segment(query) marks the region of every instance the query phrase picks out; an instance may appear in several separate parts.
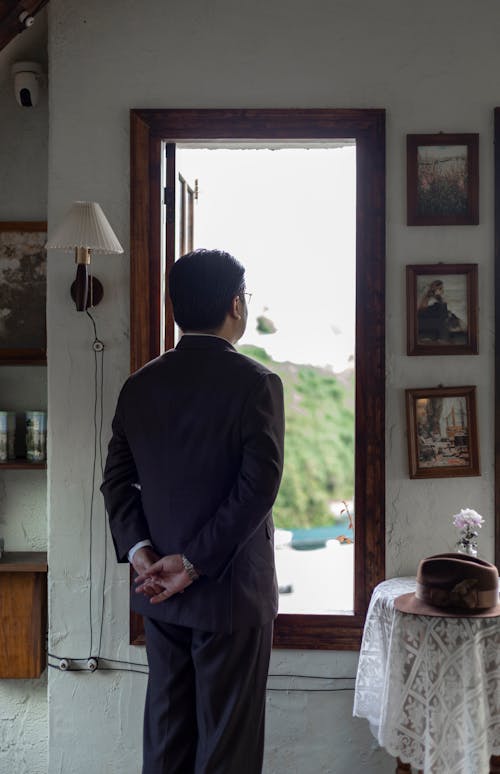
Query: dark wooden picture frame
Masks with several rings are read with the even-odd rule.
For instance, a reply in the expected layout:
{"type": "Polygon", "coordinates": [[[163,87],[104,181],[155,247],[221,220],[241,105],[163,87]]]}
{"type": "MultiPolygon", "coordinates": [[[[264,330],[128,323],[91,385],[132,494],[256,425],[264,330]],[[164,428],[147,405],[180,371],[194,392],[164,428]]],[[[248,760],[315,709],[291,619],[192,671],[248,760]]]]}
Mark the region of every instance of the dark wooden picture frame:
{"type": "Polygon", "coordinates": [[[478,264],[438,264],[407,265],[406,271],[407,321],[407,352],[408,356],[421,355],[461,355],[478,354],[478,264]]]}
{"type": "Polygon", "coordinates": [[[46,364],[46,359],[46,257],[47,223],[43,221],[0,221],[0,364],[46,364]]]}
{"type": "Polygon", "coordinates": [[[475,476],[480,476],[478,438],[476,412],[476,388],[471,386],[406,389],[406,398],[407,428],[410,479],[475,476]]]}
{"type": "Polygon", "coordinates": [[[407,225],[477,225],[479,221],[479,134],[448,134],[415,134],[407,135],[407,225]]]}

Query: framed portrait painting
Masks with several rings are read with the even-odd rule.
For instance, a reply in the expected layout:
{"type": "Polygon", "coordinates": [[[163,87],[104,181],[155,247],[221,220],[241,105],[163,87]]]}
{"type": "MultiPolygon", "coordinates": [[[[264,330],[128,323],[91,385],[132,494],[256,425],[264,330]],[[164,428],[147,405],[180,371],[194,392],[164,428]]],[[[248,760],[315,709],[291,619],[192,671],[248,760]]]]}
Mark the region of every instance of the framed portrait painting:
{"type": "Polygon", "coordinates": [[[457,355],[478,354],[478,264],[439,264],[411,265],[406,267],[407,318],[407,355],[457,355]]]}
{"type": "Polygon", "coordinates": [[[479,221],[479,134],[445,134],[430,134],[407,135],[407,225],[477,225],[479,221]]]}
{"type": "Polygon", "coordinates": [[[35,221],[31,222],[0,222],[0,364],[42,364],[46,362],[46,253],[47,227],[46,222],[35,221]]]}
{"type": "Polygon", "coordinates": [[[476,412],[476,392],[473,386],[441,388],[406,389],[407,426],[409,461],[409,473],[411,479],[426,478],[476,476],[480,475],[476,412]]]}

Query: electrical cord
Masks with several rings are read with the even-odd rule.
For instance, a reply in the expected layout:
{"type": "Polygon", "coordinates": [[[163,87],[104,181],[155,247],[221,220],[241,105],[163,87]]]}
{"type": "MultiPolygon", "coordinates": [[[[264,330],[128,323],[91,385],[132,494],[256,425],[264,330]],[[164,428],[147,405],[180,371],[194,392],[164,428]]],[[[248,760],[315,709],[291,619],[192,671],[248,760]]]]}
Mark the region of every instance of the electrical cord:
{"type": "MultiPolygon", "coordinates": [[[[118,671],[133,672],[141,674],[148,675],[148,672],[145,670],[139,670],[134,668],[118,667],[99,667],[99,669],[94,671],[118,671]]],[[[81,672],[93,674],[90,670],[69,667],[63,671],[70,672],[81,672]]],[[[59,666],[54,664],[49,663],[48,667],[56,670],[61,671],[59,666]]]]}
{"type": "Polygon", "coordinates": [[[330,680],[354,680],[357,678],[354,676],[335,676],[337,677],[322,675],[310,675],[288,674],[270,674],[267,676],[274,678],[284,677],[289,678],[315,679],[330,680]]]}
{"type": "MultiPolygon", "coordinates": [[[[355,691],[353,687],[313,689],[305,688],[292,688],[288,687],[284,688],[269,687],[269,686],[265,689],[270,692],[299,693],[316,693],[347,692],[355,691]]],[[[132,672],[148,676],[149,672],[147,669],[140,669],[125,667],[106,667],[100,666],[98,670],[94,671],[113,671],[132,672]]],[[[63,671],[74,672],[84,672],[88,673],[89,670],[69,667],[63,671]]],[[[48,667],[60,671],[60,667],[54,664],[49,663],[48,667]]],[[[343,678],[332,678],[335,679],[345,679],[343,678]]]]}
{"type": "MultiPolygon", "coordinates": [[[[92,472],[90,518],[89,584],[90,582],[89,599],[90,643],[89,659],[94,652],[93,609],[92,601],[93,579],[93,545],[94,523],[94,511],[97,461],[98,457],[102,477],[104,471],[102,443],[103,420],[104,382],[104,345],[98,334],[95,320],[88,310],[85,311],[92,323],[94,335],[93,347],[94,357],[94,410],[93,415],[94,443],[92,465],[92,472]],[[100,362],[100,379],[99,376],[99,360],[100,362]]],[[[102,637],[104,618],[105,589],[107,570],[107,534],[105,514],[104,508],[104,566],[101,599],[101,610],[97,654],[99,658],[102,642],[102,637]]]]}
{"type": "Polygon", "coordinates": [[[265,691],[272,691],[275,693],[341,693],[347,691],[354,691],[354,688],[271,688],[267,687],[265,691]]]}
{"type": "MultiPolygon", "coordinates": [[[[84,661],[88,661],[88,657],[82,657],[80,658],[72,657],[69,659],[73,662],[84,661]]],[[[59,662],[63,657],[47,652],[47,656],[51,658],[57,659],[59,662]]]]}
{"type": "MultiPolygon", "coordinates": [[[[103,343],[96,336],[94,343],[94,350],[97,356],[96,344],[102,344],[101,355],[101,368],[100,389],[99,393],[100,397],[99,414],[100,419],[99,423],[98,444],[101,475],[101,481],[104,476],[103,444],[102,442],[104,411],[104,358],[105,352],[103,343]]],[[[106,519],[106,510],[103,502],[103,508],[104,548],[104,561],[102,591],[100,627],[99,633],[98,654],[100,654],[101,649],[104,618],[105,596],[105,588],[107,573],[108,534],[106,519]]]]}
{"type": "MultiPolygon", "coordinates": [[[[143,667],[147,667],[147,664],[140,662],[134,662],[126,660],[118,659],[111,658],[103,655],[99,655],[99,658],[105,661],[121,664],[143,667]]],[[[87,662],[89,657],[72,658],[74,657],[66,657],[72,662],[87,662]]],[[[52,653],[48,652],[47,655],[51,658],[53,658],[60,661],[62,657],[52,653]]]]}
{"type": "MultiPolygon", "coordinates": [[[[332,681],[347,680],[355,680],[356,676],[340,676],[292,674],[290,673],[269,673],[268,678],[308,679],[332,681]]],[[[140,662],[130,661],[123,659],[116,659],[105,656],[99,656],[105,661],[121,664],[143,667],[147,668],[147,664],[140,662]]],[[[89,659],[85,657],[79,658],[71,658],[71,662],[86,661],[89,659]]],[[[49,657],[60,660],[60,657],[52,653],[48,652],[49,657]]]]}
{"type": "MultiPolygon", "coordinates": [[[[97,455],[97,406],[98,402],[97,361],[97,353],[94,347],[94,410],[93,414],[94,436],[94,443],[92,465],[92,474],[91,495],[90,512],[89,535],[89,614],[90,636],[89,658],[92,657],[93,647],[93,611],[92,598],[93,584],[92,579],[93,557],[93,526],[94,508],[95,486],[97,455]]],[[[94,342],[97,341],[97,331],[96,324],[94,319],[86,308],[86,313],[92,323],[94,330],[94,342]]]]}
{"type": "MultiPolygon", "coordinates": [[[[140,662],[132,662],[124,660],[101,657],[105,661],[112,662],[113,666],[99,666],[97,671],[115,671],[132,672],[147,675],[149,674],[148,665],[140,662]]],[[[300,693],[343,692],[353,692],[355,687],[317,688],[285,687],[268,686],[266,690],[270,692],[300,693]]],[[[275,674],[271,673],[267,677],[272,679],[281,678],[295,679],[293,678],[335,681],[342,680],[354,680],[355,678],[350,676],[342,677],[337,677],[320,675],[275,674]]],[[[63,671],[82,672],[93,672],[84,668],[67,666],[63,671]]],[[[83,658],[71,658],[71,662],[85,662],[89,659],[83,658]]],[[[49,662],[48,666],[53,669],[61,670],[61,666],[49,662]]],[[[54,654],[48,653],[49,657],[61,660],[54,654]]]]}

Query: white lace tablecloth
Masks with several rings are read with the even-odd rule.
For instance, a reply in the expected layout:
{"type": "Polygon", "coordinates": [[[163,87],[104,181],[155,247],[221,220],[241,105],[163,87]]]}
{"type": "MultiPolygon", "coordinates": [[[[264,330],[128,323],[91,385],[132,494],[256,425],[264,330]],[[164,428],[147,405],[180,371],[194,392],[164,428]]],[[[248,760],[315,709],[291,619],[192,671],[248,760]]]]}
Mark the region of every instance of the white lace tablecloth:
{"type": "Polygon", "coordinates": [[[415,590],[415,578],[397,578],[382,582],[374,590],[367,615],[358,665],[353,715],[367,719],[378,742],[392,755],[429,774],[488,774],[490,755],[500,755],[500,618],[449,618],[418,616],[402,613],[394,609],[394,600],[398,595],[415,590]]]}

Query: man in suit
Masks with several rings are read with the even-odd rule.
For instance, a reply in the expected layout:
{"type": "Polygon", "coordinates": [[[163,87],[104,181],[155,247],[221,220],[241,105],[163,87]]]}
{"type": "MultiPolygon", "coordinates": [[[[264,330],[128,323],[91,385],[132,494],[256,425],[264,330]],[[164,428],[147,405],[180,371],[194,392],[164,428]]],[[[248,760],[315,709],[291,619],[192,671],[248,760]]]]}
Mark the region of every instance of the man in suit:
{"type": "Polygon", "coordinates": [[[126,381],[118,400],[102,487],[118,561],[130,561],[138,575],[131,599],[133,609],[144,615],[149,673],[144,719],[143,774],[257,774],[262,771],[266,682],[278,599],[274,559],[272,508],[282,474],[284,425],[282,384],[279,377],[260,364],[238,353],[233,346],[243,335],[247,319],[244,268],[232,255],[219,251],[197,250],[176,261],[169,275],[169,290],[176,322],[183,334],[176,347],[143,367],[126,381]]]}

